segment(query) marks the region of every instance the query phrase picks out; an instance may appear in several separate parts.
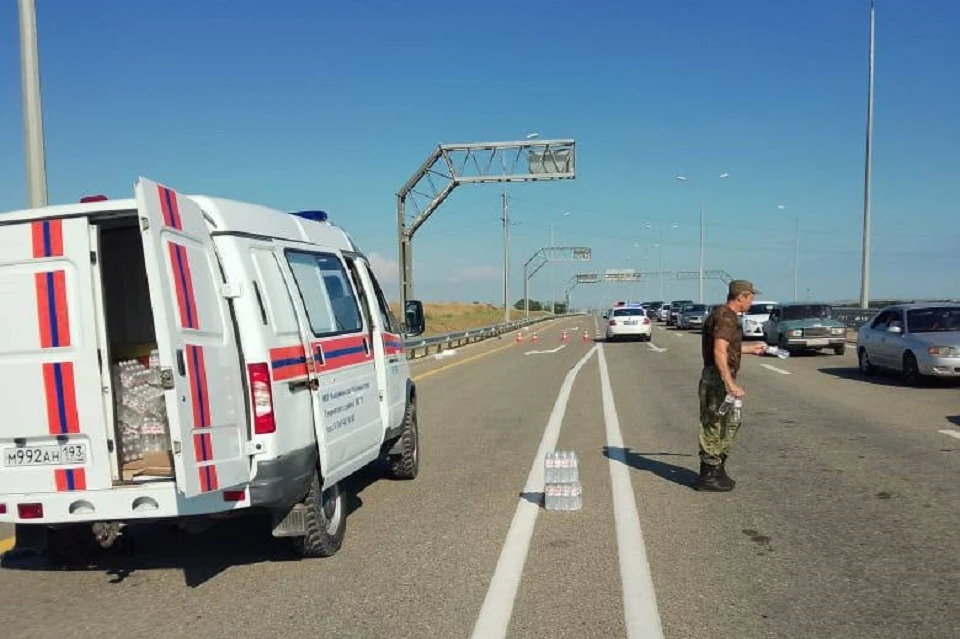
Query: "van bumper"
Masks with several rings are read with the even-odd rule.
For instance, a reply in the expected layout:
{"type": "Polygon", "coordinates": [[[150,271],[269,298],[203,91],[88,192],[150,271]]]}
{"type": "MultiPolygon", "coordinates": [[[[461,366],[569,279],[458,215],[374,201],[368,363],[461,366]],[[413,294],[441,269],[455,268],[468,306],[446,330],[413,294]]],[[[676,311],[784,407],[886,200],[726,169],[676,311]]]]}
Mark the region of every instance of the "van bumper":
{"type": "MultiPolygon", "coordinates": [[[[223,491],[216,491],[188,498],[178,491],[173,481],[164,481],[121,486],[100,490],[42,493],[8,494],[0,495],[0,504],[6,504],[6,513],[0,516],[0,523],[53,526],[95,522],[163,520],[184,517],[211,515],[246,509],[251,506],[249,494],[239,501],[226,501],[223,491]],[[22,519],[19,515],[19,504],[42,504],[43,516],[38,518],[22,519]]],[[[232,490],[242,490],[241,485],[232,490]]]]}
{"type": "Polygon", "coordinates": [[[309,446],[274,459],[257,461],[256,475],[250,485],[250,501],[252,506],[267,507],[289,506],[300,501],[307,492],[314,475],[317,471],[318,459],[316,446],[309,446]]]}

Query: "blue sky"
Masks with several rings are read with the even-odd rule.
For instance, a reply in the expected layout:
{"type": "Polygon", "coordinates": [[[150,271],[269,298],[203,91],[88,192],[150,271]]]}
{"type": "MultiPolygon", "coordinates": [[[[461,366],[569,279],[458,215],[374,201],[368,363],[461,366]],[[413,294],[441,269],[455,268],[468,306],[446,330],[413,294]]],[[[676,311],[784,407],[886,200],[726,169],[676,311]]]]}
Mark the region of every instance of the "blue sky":
{"type": "MultiPolygon", "coordinates": [[[[531,283],[532,297],[543,298],[577,272],[616,268],[659,269],[658,234],[644,225],[665,226],[665,269],[697,269],[699,196],[694,181],[703,179],[707,229],[706,266],[753,280],[768,299],[792,296],[793,215],[800,215],[800,292],[824,300],[858,296],[866,93],[868,1],[673,0],[587,3],[569,0],[467,3],[370,1],[342,3],[167,0],[161,3],[37,1],[50,202],[64,204],[91,192],[126,198],[139,174],[179,189],[247,200],[287,209],[324,208],[374,257],[391,285],[395,282],[396,232],[395,193],[438,143],[520,139],[533,130],[544,138],[575,137],[579,168],[575,180],[511,185],[511,298],[520,297],[522,262],[551,241],[592,247],[592,264],[559,263],[540,272],[531,283]]],[[[960,73],[960,4],[947,0],[878,1],[873,200],[872,296],[960,296],[959,208],[953,191],[960,182],[960,73]]],[[[500,186],[458,187],[414,240],[416,296],[428,300],[501,300],[500,186]]],[[[0,211],[26,206],[16,2],[0,5],[0,211]]],[[[615,298],[660,297],[655,277],[648,285],[577,287],[574,304],[605,304],[615,298]]],[[[697,282],[666,282],[666,299],[696,297],[697,282]]],[[[708,297],[719,300],[723,286],[709,282],[708,297]]]]}

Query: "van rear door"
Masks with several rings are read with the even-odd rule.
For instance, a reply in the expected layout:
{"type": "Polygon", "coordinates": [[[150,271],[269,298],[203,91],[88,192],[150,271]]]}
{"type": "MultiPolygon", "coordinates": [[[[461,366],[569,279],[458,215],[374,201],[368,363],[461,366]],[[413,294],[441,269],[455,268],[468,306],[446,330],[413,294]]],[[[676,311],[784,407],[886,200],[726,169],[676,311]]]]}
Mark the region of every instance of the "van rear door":
{"type": "Polygon", "coordinates": [[[109,488],[112,482],[103,405],[92,280],[90,231],[86,217],[16,222],[0,225],[0,403],[4,407],[0,426],[0,494],[91,490],[109,488]]]}
{"type": "Polygon", "coordinates": [[[250,461],[247,452],[247,404],[239,353],[219,262],[202,210],[194,201],[148,179],[140,178],[135,189],[143,236],[147,277],[154,314],[161,368],[170,370],[172,389],[167,391],[166,402],[178,489],[189,497],[247,483],[250,478],[250,461]]]}

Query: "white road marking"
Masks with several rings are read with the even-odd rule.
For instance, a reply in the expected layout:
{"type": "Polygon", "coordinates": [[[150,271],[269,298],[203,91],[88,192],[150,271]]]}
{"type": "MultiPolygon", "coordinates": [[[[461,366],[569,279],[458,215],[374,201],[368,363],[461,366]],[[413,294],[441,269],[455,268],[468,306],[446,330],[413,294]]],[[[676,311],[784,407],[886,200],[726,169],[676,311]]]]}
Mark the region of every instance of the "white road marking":
{"type": "Polygon", "coordinates": [[[674,333],[671,333],[677,337],[682,337],[683,335],[683,333],[679,332],[672,332],[674,333]]]}
{"type": "MultiPolygon", "coordinates": [[[[490,639],[506,637],[518,588],[529,548],[540,506],[521,497],[519,501],[472,635],[474,639],[490,639]]],[[[580,370],[599,347],[595,344],[568,373],[561,387],[528,476],[524,490],[526,494],[542,492],[544,484],[544,457],[547,452],[554,450],[558,440],[566,408],[574,382],[580,370]]]]}
{"type": "Polygon", "coordinates": [[[547,350],[533,350],[525,352],[524,355],[539,354],[550,354],[555,353],[562,349],[566,347],[566,343],[553,349],[547,350]]]}
{"type": "Polygon", "coordinates": [[[658,353],[662,353],[667,351],[668,349],[654,345],[652,342],[648,342],[648,347],[653,351],[658,353]]]}
{"type": "Polygon", "coordinates": [[[782,375],[790,375],[790,372],[776,367],[768,364],[761,364],[761,366],[767,369],[782,375]]]}
{"type": "Polygon", "coordinates": [[[959,439],[960,439],[960,431],[956,430],[948,429],[940,430],[938,432],[945,435],[959,439]]]}
{"type": "Polygon", "coordinates": [[[663,633],[650,568],[647,558],[629,469],[623,456],[623,441],[602,344],[598,353],[602,392],[602,397],[612,490],[620,573],[623,595],[624,618],[628,639],[649,638],[663,639],[663,633]]]}

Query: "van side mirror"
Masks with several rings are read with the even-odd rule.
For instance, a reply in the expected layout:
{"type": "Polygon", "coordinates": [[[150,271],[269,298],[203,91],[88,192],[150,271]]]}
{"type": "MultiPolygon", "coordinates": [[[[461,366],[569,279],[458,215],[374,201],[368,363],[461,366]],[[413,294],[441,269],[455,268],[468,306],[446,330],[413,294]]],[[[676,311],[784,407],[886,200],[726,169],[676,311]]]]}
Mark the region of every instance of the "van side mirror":
{"type": "Polygon", "coordinates": [[[410,300],[406,302],[405,311],[405,315],[406,335],[415,336],[422,334],[425,330],[425,320],[422,301],[416,300],[410,300]]]}

